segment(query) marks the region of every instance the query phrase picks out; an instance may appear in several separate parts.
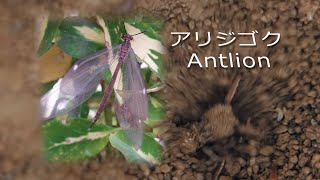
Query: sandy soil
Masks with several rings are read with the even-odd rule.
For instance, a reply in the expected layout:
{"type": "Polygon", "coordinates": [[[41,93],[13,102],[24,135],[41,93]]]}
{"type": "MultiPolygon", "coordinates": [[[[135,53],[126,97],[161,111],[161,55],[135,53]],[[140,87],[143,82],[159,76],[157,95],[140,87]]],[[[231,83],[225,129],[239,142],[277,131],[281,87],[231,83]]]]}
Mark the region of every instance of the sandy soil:
{"type": "Polygon", "coordinates": [[[320,121],[320,84],[319,80],[320,22],[319,2],[315,0],[283,1],[254,1],[248,0],[237,3],[230,1],[196,1],[192,0],[174,1],[114,1],[92,1],[86,0],[75,3],[67,3],[61,0],[52,2],[32,1],[8,1],[1,1],[0,36],[2,42],[0,46],[0,79],[1,83],[0,94],[1,100],[0,157],[0,179],[130,179],[139,178],[162,179],[212,179],[221,175],[220,179],[287,179],[316,179],[320,177],[319,125],[320,121]],[[77,11],[85,15],[131,13],[139,13],[163,18],[166,24],[163,36],[170,53],[167,62],[167,93],[168,107],[167,118],[172,123],[170,131],[163,138],[167,140],[167,151],[162,165],[151,168],[144,166],[130,166],[120,159],[105,158],[102,162],[94,159],[78,164],[50,164],[41,157],[41,135],[38,117],[39,87],[37,59],[35,55],[37,40],[36,22],[39,15],[50,12],[56,15],[77,11]],[[195,40],[186,41],[185,48],[169,48],[175,40],[169,33],[175,31],[212,32],[214,38],[219,30],[230,31],[251,31],[256,28],[259,32],[276,31],[282,33],[281,42],[274,48],[259,47],[242,49],[238,48],[220,49],[213,46],[199,49],[195,40]],[[236,51],[253,56],[267,53],[272,61],[272,69],[266,69],[227,71],[212,69],[206,70],[194,68],[188,70],[186,66],[192,51],[203,55],[223,52],[236,51]],[[203,137],[202,129],[216,120],[209,112],[217,103],[221,104],[237,73],[242,73],[243,78],[231,104],[234,115],[239,121],[234,134],[220,139],[203,137]],[[276,111],[265,114],[264,111],[272,109],[276,111]],[[266,131],[260,136],[254,132],[266,131]],[[192,141],[186,141],[185,137],[190,137],[192,141]]]}

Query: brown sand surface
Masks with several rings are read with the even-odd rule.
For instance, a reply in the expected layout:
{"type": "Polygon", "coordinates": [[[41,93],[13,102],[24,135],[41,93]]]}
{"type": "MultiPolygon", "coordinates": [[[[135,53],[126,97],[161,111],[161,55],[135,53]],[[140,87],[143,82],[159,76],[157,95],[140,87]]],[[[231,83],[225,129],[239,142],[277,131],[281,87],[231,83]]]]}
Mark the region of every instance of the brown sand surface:
{"type": "Polygon", "coordinates": [[[260,1],[256,0],[234,1],[165,0],[145,1],[88,1],[35,1],[3,0],[0,4],[0,38],[2,42],[0,46],[0,95],[1,99],[0,156],[0,179],[131,179],[135,178],[164,179],[247,179],[320,179],[320,44],[320,4],[318,0],[260,1]],[[171,125],[169,131],[162,137],[167,141],[165,158],[161,165],[150,168],[143,166],[128,165],[124,160],[107,157],[101,160],[93,159],[77,164],[51,164],[42,159],[40,123],[38,119],[39,86],[38,73],[38,62],[35,54],[37,45],[37,20],[40,15],[50,12],[56,16],[76,11],[83,15],[136,13],[163,18],[165,22],[163,41],[170,51],[166,63],[167,77],[165,98],[167,102],[167,118],[171,125]],[[214,38],[219,31],[231,30],[236,32],[258,30],[262,34],[269,30],[281,33],[281,41],[273,49],[262,46],[251,48],[241,48],[233,46],[229,48],[217,48],[215,43],[205,48],[198,48],[195,40],[191,38],[182,47],[170,48],[171,44],[177,39],[169,34],[175,31],[203,32],[211,31],[214,38]],[[251,56],[268,55],[272,62],[272,68],[256,69],[223,70],[211,68],[207,70],[194,67],[187,69],[188,59],[192,52],[197,52],[200,57],[221,53],[236,52],[251,56]],[[223,104],[224,98],[239,73],[242,78],[231,103],[232,113],[216,119],[217,104],[223,104]],[[234,131],[221,135],[210,135],[213,125],[227,123],[234,131]]]}

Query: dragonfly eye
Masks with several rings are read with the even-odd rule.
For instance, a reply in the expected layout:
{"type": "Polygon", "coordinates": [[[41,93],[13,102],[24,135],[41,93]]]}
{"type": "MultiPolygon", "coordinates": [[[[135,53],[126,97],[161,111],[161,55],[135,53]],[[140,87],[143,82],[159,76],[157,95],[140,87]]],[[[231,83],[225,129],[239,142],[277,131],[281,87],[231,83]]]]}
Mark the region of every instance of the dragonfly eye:
{"type": "Polygon", "coordinates": [[[133,40],[133,37],[130,35],[126,34],[122,36],[122,39],[125,40],[125,39],[129,40],[133,40]]]}

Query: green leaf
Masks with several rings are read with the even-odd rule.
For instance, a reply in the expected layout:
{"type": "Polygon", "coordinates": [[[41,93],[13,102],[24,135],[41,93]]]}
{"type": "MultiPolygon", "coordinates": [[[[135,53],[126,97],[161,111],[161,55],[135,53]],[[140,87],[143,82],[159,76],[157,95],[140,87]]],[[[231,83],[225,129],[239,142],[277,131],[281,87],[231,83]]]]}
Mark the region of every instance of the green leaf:
{"type": "Polygon", "coordinates": [[[156,124],[158,124],[159,121],[163,121],[165,116],[165,111],[164,102],[159,99],[153,92],[151,97],[151,95],[149,95],[149,108],[148,117],[146,121],[146,124],[150,126],[152,126],[156,124]]]}
{"type": "Polygon", "coordinates": [[[60,26],[60,30],[61,36],[58,42],[58,46],[64,51],[71,56],[76,58],[80,58],[103,48],[104,48],[104,34],[102,28],[91,19],[74,17],[68,17],[63,20],[60,26]]]}
{"type": "Polygon", "coordinates": [[[145,162],[153,164],[157,164],[161,161],[162,157],[162,154],[163,150],[161,145],[151,136],[145,133],[143,137],[143,143],[139,150],[135,150],[133,146],[127,136],[124,132],[125,131],[121,130],[115,133],[110,135],[110,141],[111,145],[120,151],[125,157],[129,162],[138,163],[145,163],[145,162]]]}
{"type": "Polygon", "coordinates": [[[43,130],[44,134],[45,142],[46,157],[51,161],[70,161],[79,160],[94,156],[98,154],[106,145],[108,142],[108,138],[111,132],[115,130],[100,124],[96,124],[90,129],[91,122],[87,119],[75,118],[70,118],[66,124],[56,119],[50,121],[43,125],[43,130]]]}
{"type": "Polygon", "coordinates": [[[40,88],[41,93],[44,94],[50,90],[51,88],[52,90],[52,88],[56,83],[58,81],[53,81],[43,84],[42,85],[40,88]]]}
{"type": "Polygon", "coordinates": [[[149,50],[148,57],[150,58],[146,58],[142,59],[157,76],[162,80],[164,79],[164,54],[162,54],[156,50],[150,48],[149,50]],[[155,68],[156,67],[158,68],[155,68]]]}
{"type": "Polygon", "coordinates": [[[54,43],[53,42],[55,36],[58,31],[59,27],[61,21],[56,19],[51,19],[47,17],[46,17],[43,24],[43,35],[37,52],[39,56],[41,56],[45,53],[52,47],[54,43]]]}
{"type": "Polygon", "coordinates": [[[159,34],[163,27],[163,21],[159,19],[147,17],[138,16],[134,18],[127,18],[125,19],[126,23],[127,23],[133,26],[142,31],[146,31],[144,34],[153,39],[160,40],[161,38],[159,34]]]}
{"type": "Polygon", "coordinates": [[[149,88],[149,83],[152,73],[152,71],[148,68],[143,68],[145,69],[141,69],[143,76],[145,81],[149,88]]]}
{"type": "Polygon", "coordinates": [[[86,102],[82,103],[79,107],[79,116],[82,118],[87,118],[89,113],[89,104],[87,100],[86,102]]]}
{"type": "Polygon", "coordinates": [[[98,23],[102,28],[105,34],[105,41],[107,41],[111,47],[112,46],[118,45],[122,43],[122,38],[124,34],[127,34],[126,30],[120,17],[108,19],[102,17],[98,17],[97,20],[98,23]]]}
{"type": "Polygon", "coordinates": [[[159,33],[162,27],[162,21],[155,19],[140,17],[141,18],[130,19],[130,18],[126,19],[126,23],[125,24],[128,34],[136,34],[141,32],[146,31],[145,33],[134,36],[134,41],[131,42],[131,46],[138,58],[146,63],[153,72],[163,81],[164,75],[164,67],[163,63],[164,55],[167,51],[161,42],[159,33]]]}

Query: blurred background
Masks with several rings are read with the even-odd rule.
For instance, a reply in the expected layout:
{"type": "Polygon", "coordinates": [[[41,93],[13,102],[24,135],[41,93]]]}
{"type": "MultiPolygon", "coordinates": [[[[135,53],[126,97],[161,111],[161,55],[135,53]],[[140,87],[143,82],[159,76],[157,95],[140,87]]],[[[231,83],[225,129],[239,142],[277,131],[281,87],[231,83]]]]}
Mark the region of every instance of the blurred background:
{"type": "Polygon", "coordinates": [[[163,179],[212,179],[220,177],[226,179],[238,178],[251,179],[316,179],[320,177],[320,131],[320,106],[319,60],[320,56],[320,23],[319,0],[279,1],[257,1],[249,0],[237,2],[233,1],[173,1],[169,0],[141,1],[106,1],[100,0],[92,1],[86,0],[74,2],[56,1],[8,1],[0,2],[0,37],[1,41],[0,50],[0,100],[1,107],[0,148],[0,179],[135,179],[139,178],[163,179]],[[42,156],[42,142],[38,108],[40,95],[39,65],[36,53],[38,47],[39,17],[50,13],[59,16],[75,13],[82,15],[115,15],[140,14],[165,19],[165,26],[162,35],[164,44],[169,50],[169,57],[166,62],[167,80],[166,96],[167,110],[167,118],[171,123],[172,131],[168,140],[168,150],[164,157],[163,163],[155,167],[149,168],[143,165],[128,165],[123,159],[104,156],[103,160],[96,158],[75,164],[48,163],[42,156]],[[192,152],[184,152],[178,138],[188,131],[193,132],[193,126],[202,121],[212,106],[223,100],[237,73],[242,73],[248,81],[244,81],[233,103],[234,113],[242,125],[247,124],[249,115],[256,111],[257,119],[265,122],[265,116],[260,115],[266,108],[276,110],[268,118],[272,123],[255,123],[255,131],[267,126],[269,130],[262,141],[243,135],[233,135],[221,141],[196,146],[192,152]],[[201,50],[195,40],[190,39],[180,47],[174,49],[170,47],[176,40],[169,32],[204,32],[211,31],[214,38],[218,31],[251,31],[254,30],[281,32],[281,41],[276,47],[269,49],[262,47],[242,49],[234,47],[227,49],[219,49],[213,45],[201,50]],[[254,56],[266,54],[273,61],[270,69],[223,71],[213,69],[205,70],[194,68],[186,69],[191,52],[196,52],[204,56],[220,52],[226,53],[231,51],[254,56]],[[262,79],[257,83],[244,88],[245,83],[251,82],[256,78],[262,79]],[[242,98],[252,95],[253,99],[242,98]],[[241,102],[248,105],[241,107],[241,102]],[[278,100],[277,95],[284,97],[278,100]],[[226,152],[223,156],[218,152],[226,152]]]}

